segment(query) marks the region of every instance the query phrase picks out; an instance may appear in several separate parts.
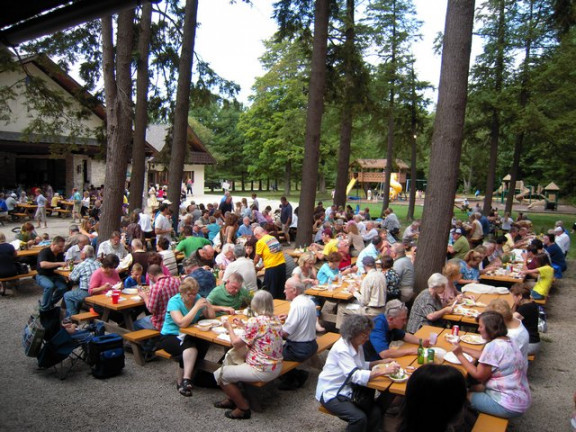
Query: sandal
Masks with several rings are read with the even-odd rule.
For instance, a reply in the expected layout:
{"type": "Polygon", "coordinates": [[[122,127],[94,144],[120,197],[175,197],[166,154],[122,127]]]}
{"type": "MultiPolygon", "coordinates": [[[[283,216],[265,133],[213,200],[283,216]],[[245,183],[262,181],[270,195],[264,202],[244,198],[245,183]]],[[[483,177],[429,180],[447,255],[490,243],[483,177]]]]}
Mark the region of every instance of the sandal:
{"type": "Polygon", "coordinates": [[[242,412],[242,415],[238,416],[233,415],[234,410],[230,410],[225,412],[225,416],[230,419],[239,420],[250,419],[251,417],[251,410],[249,409],[244,410],[237,408],[236,409],[242,412]]]}
{"type": "Polygon", "coordinates": [[[235,409],[236,407],[235,403],[231,400],[230,399],[226,399],[226,400],[214,402],[213,406],[217,408],[224,409],[235,409]]]}
{"type": "Polygon", "coordinates": [[[177,388],[180,394],[185,397],[191,397],[192,395],[192,385],[189,379],[184,379],[180,385],[177,385],[177,388]]]}

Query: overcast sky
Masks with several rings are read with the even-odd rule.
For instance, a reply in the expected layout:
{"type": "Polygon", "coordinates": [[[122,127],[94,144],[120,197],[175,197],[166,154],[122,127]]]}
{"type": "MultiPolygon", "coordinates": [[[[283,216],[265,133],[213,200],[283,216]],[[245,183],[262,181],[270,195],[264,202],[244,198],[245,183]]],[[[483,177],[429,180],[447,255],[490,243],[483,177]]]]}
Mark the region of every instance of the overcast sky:
{"type": "MultiPolygon", "coordinates": [[[[201,58],[210,63],[216,72],[226,79],[235,81],[241,86],[240,101],[247,102],[255,77],[264,75],[258,59],[264,51],[262,41],[272,36],[277,28],[275,21],[271,18],[273,1],[269,0],[252,0],[252,6],[239,1],[231,6],[228,0],[199,1],[198,19],[201,24],[196,34],[196,51],[201,58]]],[[[437,88],[440,72],[440,57],[433,54],[433,42],[438,32],[443,32],[444,26],[447,0],[414,0],[419,18],[423,22],[422,31],[424,38],[414,46],[417,72],[420,79],[428,81],[437,88]]],[[[435,104],[436,95],[430,94],[435,104]]]]}

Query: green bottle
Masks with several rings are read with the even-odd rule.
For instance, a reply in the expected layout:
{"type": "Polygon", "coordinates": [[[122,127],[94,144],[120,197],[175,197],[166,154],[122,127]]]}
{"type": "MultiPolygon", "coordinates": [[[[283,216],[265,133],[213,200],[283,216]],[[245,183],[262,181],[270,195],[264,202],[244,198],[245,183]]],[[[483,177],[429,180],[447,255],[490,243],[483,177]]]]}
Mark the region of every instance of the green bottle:
{"type": "Polygon", "coordinates": [[[425,360],[425,353],[422,342],[422,339],[419,339],[419,346],[417,352],[417,360],[418,364],[424,364],[425,360]]]}

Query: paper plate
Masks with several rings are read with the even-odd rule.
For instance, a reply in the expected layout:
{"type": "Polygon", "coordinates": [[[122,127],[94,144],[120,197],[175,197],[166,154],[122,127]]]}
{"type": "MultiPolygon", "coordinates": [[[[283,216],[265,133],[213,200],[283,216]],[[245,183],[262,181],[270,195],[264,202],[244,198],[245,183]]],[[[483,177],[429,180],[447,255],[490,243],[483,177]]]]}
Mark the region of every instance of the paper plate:
{"type": "Polygon", "coordinates": [[[205,319],[198,321],[197,325],[198,324],[201,325],[211,325],[216,326],[221,324],[220,320],[214,319],[205,319]]]}
{"type": "Polygon", "coordinates": [[[508,289],[504,287],[497,287],[496,286],[495,291],[498,294],[505,295],[510,293],[508,289]]]}
{"type": "Polygon", "coordinates": [[[480,335],[468,334],[460,337],[461,341],[473,345],[482,345],[486,343],[486,342],[480,335]]]}
{"type": "MultiPolygon", "coordinates": [[[[454,364],[461,364],[461,363],[453,352],[449,352],[445,355],[444,360],[454,364]]],[[[465,357],[468,361],[473,362],[473,358],[469,355],[465,353],[464,354],[465,357]]]]}
{"type": "Polygon", "coordinates": [[[122,291],[123,294],[131,295],[138,294],[138,289],[134,288],[124,288],[122,291]]]}
{"type": "Polygon", "coordinates": [[[223,334],[227,333],[227,329],[222,326],[218,326],[220,327],[214,327],[213,326],[212,331],[218,334],[223,334]]]}

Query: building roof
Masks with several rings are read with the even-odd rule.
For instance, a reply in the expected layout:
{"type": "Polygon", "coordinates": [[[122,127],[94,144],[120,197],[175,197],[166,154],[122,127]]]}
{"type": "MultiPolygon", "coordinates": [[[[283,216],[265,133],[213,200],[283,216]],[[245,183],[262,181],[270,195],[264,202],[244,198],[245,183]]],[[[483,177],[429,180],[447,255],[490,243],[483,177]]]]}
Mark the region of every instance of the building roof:
{"type": "MultiPolygon", "coordinates": [[[[172,136],[170,126],[161,124],[153,124],[148,126],[146,136],[146,140],[155,150],[154,159],[159,159],[151,162],[161,163],[166,159],[172,136]]],[[[192,128],[188,124],[187,139],[187,143],[189,147],[189,151],[186,158],[186,163],[206,165],[211,165],[216,164],[216,160],[207,149],[192,128]]]]}
{"type": "Polygon", "coordinates": [[[558,191],[561,189],[553,182],[549,183],[544,189],[546,191],[558,191]]]}
{"type": "MultiPolygon", "coordinates": [[[[382,170],[386,168],[387,160],[385,159],[358,159],[350,164],[358,166],[362,169],[382,169],[382,170]]],[[[395,163],[398,169],[408,169],[409,167],[405,162],[399,159],[395,159],[395,163]]]]}

